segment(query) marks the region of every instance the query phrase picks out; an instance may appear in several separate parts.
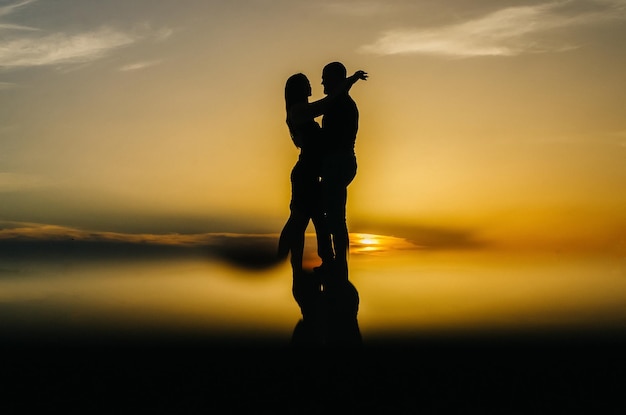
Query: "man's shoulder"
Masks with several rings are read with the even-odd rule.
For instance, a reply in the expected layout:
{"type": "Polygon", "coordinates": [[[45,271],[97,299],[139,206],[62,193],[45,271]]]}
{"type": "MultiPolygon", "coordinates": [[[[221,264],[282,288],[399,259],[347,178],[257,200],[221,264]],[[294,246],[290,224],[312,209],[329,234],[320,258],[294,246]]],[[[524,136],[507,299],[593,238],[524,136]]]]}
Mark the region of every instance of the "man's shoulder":
{"type": "Polygon", "coordinates": [[[345,103],[347,110],[348,110],[352,112],[358,113],[358,108],[356,103],[352,97],[348,96],[348,98],[346,101],[346,105],[345,103]]]}
{"type": "Polygon", "coordinates": [[[351,95],[347,94],[344,97],[343,101],[346,103],[348,103],[356,105],[356,103],[352,97],[351,95]]]}
{"type": "Polygon", "coordinates": [[[340,98],[336,101],[334,106],[341,109],[342,111],[348,109],[357,107],[356,103],[353,98],[349,95],[344,95],[344,96],[340,98]]]}
{"type": "Polygon", "coordinates": [[[328,120],[342,119],[346,119],[346,117],[350,117],[350,118],[358,116],[358,109],[356,103],[349,95],[342,96],[344,97],[339,97],[334,101],[330,104],[327,110],[324,114],[323,119],[328,120]]]}

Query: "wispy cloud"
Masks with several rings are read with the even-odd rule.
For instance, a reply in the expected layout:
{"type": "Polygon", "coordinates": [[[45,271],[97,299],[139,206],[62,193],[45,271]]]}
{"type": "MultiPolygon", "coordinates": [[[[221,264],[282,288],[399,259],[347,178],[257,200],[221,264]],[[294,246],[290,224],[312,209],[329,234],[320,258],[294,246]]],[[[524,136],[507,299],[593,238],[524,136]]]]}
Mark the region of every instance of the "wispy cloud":
{"type": "Polygon", "coordinates": [[[174,34],[174,30],[170,28],[162,28],[155,31],[154,36],[155,40],[160,41],[164,41],[168,39],[174,34]]]}
{"type": "MultiPolygon", "coordinates": [[[[28,0],[9,5],[0,6],[0,18],[12,14],[20,8],[34,2],[35,0],[28,0]]],[[[34,31],[38,30],[38,29],[27,26],[12,23],[0,22],[0,32],[5,31],[19,30],[34,31]]]]}
{"type": "MultiPolygon", "coordinates": [[[[57,258],[66,255],[79,256],[88,252],[91,258],[122,254],[128,256],[152,255],[157,259],[169,254],[176,256],[190,254],[213,258],[235,266],[255,270],[276,266],[284,260],[276,255],[279,234],[198,233],[194,234],[134,234],[85,230],[69,227],[50,224],[4,221],[0,221],[0,258],[6,254],[22,252],[22,255],[37,255],[41,250],[32,250],[33,247],[43,247],[44,252],[51,253],[57,258]]],[[[379,255],[394,251],[401,251],[421,249],[421,247],[403,238],[372,234],[364,234],[352,233],[350,251],[356,255],[379,255]]],[[[305,262],[315,264],[318,258],[315,249],[314,234],[308,234],[309,241],[305,253],[305,262]]]]}
{"type": "Polygon", "coordinates": [[[155,60],[153,61],[138,62],[134,63],[125,65],[119,68],[120,71],[125,72],[131,71],[135,71],[143,69],[157,65],[161,63],[161,60],[155,60]]]}
{"type": "MultiPolygon", "coordinates": [[[[77,64],[94,61],[103,57],[115,50],[130,45],[147,38],[158,40],[163,40],[171,36],[172,31],[168,29],[153,30],[149,26],[140,27],[136,30],[124,31],[108,25],[103,25],[97,28],[75,33],[57,32],[52,33],[34,28],[8,22],[0,22],[0,67],[9,68],[32,67],[37,66],[77,64]]],[[[35,2],[37,0],[27,0],[14,4],[0,7],[0,18],[13,14],[18,9],[35,2]]]]}
{"type": "Polygon", "coordinates": [[[37,31],[38,29],[26,26],[14,24],[6,23],[0,23],[0,31],[3,30],[22,30],[33,31],[37,31]]]}
{"type": "Polygon", "coordinates": [[[278,235],[261,235],[217,233],[183,234],[134,234],[91,231],[62,226],[46,224],[0,221],[0,259],[3,255],[36,256],[43,254],[51,255],[55,258],[104,258],[114,256],[120,256],[128,258],[145,258],[146,256],[158,259],[191,255],[216,259],[235,266],[252,270],[261,270],[278,265],[281,261],[276,254],[277,239],[278,235]]]}
{"type": "Polygon", "coordinates": [[[0,240],[29,241],[55,241],[68,240],[88,242],[101,242],[141,244],[175,245],[190,246],[205,245],[210,243],[214,234],[193,234],[189,235],[177,234],[168,234],[164,235],[152,234],[130,234],[111,232],[90,231],[69,227],[50,224],[46,224],[25,222],[16,222],[0,221],[0,240]]]}
{"type": "Polygon", "coordinates": [[[413,28],[393,29],[383,33],[381,37],[373,43],[360,48],[360,52],[384,55],[401,54],[424,54],[460,57],[487,56],[512,56],[530,52],[541,52],[570,49],[578,46],[573,44],[550,44],[541,40],[539,36],[550,30],[596,24],[613,20],[626,20],[626,2],[622,0],[600,0],[583,2],[566,0],[546,3],[536,5],[504,8],[474,19],[451,25],[434,28],[413,28]]]}
{"type": "Polygon", "coordinates": [[[0,44],[0,66],[9,67],[20,67],[39,66],[61,64],[80,63],[100,58],[111,50],[134,43],[137,39],[131,35],[105,27],[93,31],[71,35],[58,33],[38,37],[25,37],[8,40],[0,44]]]}
{"type": "MultiPolygon", "coordinates": [[[[137,234],[86,230],[65,226],[49,224],[26,222],[0,221],[0,241],[58,241],[67,240],[89,242],[107,242],[111,243],[146,244],[191,247],[254,247],[262,242],[271,241],[273,250],[278,234],[203,233],[187,234],[172,233],[164,234],[151,234],[147,233],[137,234]]],[[[356,253],[364,253],[394,250],[413,250],[421,247],[403,238],[381,235],[371,234],[351,233],[351,250],[356,253]]],[[[308,237],[315,238],[314,234],[307,234],[308,237]]]]}
{"type": "Polygon", "coordinates": [[[37,1],[38,0],[25,0],[23,1],[8,5],[0,6],[0,17],[2,17],[11,14],[21,7],[37,1]]]}

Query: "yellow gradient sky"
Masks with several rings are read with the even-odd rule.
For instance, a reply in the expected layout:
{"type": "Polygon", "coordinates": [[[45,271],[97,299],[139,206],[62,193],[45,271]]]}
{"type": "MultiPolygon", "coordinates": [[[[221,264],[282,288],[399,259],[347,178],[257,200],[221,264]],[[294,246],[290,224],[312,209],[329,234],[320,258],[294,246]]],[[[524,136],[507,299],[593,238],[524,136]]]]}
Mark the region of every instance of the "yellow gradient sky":
{"type": "Polygon", "coordinates": [[[38,223],[114,232],[278,232],[288,214],[289,172],[297,156],[284,123],[283,85],[289,75],[303,71],[312,81],[314,98],[321,98],[320,71],[327,62],[341,60],[350,70],[365,69],[371,78],[355,86],[352,94],[360,108],[361,121],[356,150],[360,169],[349,193],[349,222],[352,231],[385,234],[459,243],[468,238],[522,246],[624,250],[626,233],[626,0],[487,1],[419,1],[155,0],[1,0],[0,13],[0,220],[38,223]]]}

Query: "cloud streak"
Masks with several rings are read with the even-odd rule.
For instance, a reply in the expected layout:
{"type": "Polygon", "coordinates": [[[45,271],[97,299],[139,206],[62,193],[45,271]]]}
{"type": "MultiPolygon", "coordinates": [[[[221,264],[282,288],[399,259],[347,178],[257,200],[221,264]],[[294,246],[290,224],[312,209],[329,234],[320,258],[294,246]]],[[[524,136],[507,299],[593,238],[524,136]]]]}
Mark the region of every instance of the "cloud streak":
{"type": "Polygon", "coordinates": [[[131,234],[112,232],[89,231],[69,227],[45,224],[0,221],[0,258],[49,258],[69,260],[98,260],[115,258],[132,260],[149,258],[156,259],[189,257],[212,258],[239,267],[254,270],[260,270],[275,266],[280,262],[276,254],[277,235],[260,235],[204,233],[196,234],[131,234]]]}
{"type": "Polygon", "coordinates": [[[624,20],[626,16],[626,2],[621,0],[587,2],[569,1],[557,1],[530,6],[510,7],[495,11],[484,16],[456,24],[435,28],[418,28],[392,29],[382,34],[375,42],[361,47],[360,52],[382,55],[415,54],[435,55],[455,57],[500,56],[513,56],[531,52],[561,51],[578,47],[570,44],[551,44],[540,39],[540,35],[552,30],[596,24],[613,20],[624,20]],[[584,4],[594,7],[580,8],[584,4]]]}
{"type": "MultiPolygon", "coordinates": [[[[145,26],[143,30],[123,31],[107,25],[103,25],[97,28],[76,33],[55,32],[51,33],[31,27],[0,21],[0,67],[9,68],[35,67],[39,66],[79,64],[93,61],[102,58],[117,49],[128,46],[147,38],[159,40],[167,39],[172,33],[170,29],[152,30],[145,26]]],[[[37,0],[27,0],[19,3],[0,7],[0,18],[10,15],[20,8],[37,0]]]]}
{"type": "Polygon", "coordinates": [[[70,227],[48,224],[0,221],[0,241],[42,241],[46,242],[65,241],[115,243],[121,243],[149,245],[184,246],[189,247],[210,245],[215,243],[216,238],[228,236],[227,234],[132,234],[113,232],[84,230],[70,227]]]}
{"type": "MultiPolygon", "coordinates": [[[[27,0],[21,2],[10,5],[0,6],[0,18],[9,15],[13,13],[18,9],[33,2],[37,0],[27,0]]],[[[0,32],[4,31],[19,30],[33,31],[37,31],[38,29],[26,26],[10,23],[6,23],[0,22],[0,32]]]]}
{"type": "Polygon", "coordinates": [[[21,7],[37,1],[38,0],[25,0],[17,3],[4,6],[0,6],[0,17],[1,17],[12,14],[15,11],[21,7]]]}
{"type": "Polygon", "coordinates": [[[160,64],[162,62],[159,60],[154,60],[156,61],[152,61],[138,62],[134,63],[125,65],[119,68],[120,71],[124,72],[128,72],[140,70],[160,64]]]}
{"type": "MultiPolygon", "coordinates": [[[[0,257],[31,256],[38,257],[43,254],[54,257],[97,258],[121,255],[128,258],[149,256],[162,259],[164,255],[175,256],[190,255],[213,258],[238,267],[258,270],[276,266],[284,260],[277,256],[278,234],[199,233],[195,234],[134,234],[85,230],[49,224],[4,221],[0,221],[0,257]]],[[[403,238],[369,234],[351,234],[351,253],[356,254],[379,254],[391,251],[400,251],[420,249],[421,247],[403,238]]],[[[315,250],[314,234],[310,234],[305,253],[306,261],[315,262],[318,257],[315,250]]]]}
{"type": "Polygon", "coordinates": [[[104,27],[93,31],[71,35],[59,33],[38,37],[19,38],[6,41],[0,44],[0,66],[12,68],[17,67],[27,67],[63,64],[82,63],[100,58],[107,54],[110,50],[129,45],[135,42],[136,38],[128,34],[104,27]]]}
{"type": "Polygon", "coordinates": [[[0,31],[3,30],[22,30],[33,31],[37,31],[38,29],[26,26],[13,24],[7,23],[0,23],[0,31]]]}

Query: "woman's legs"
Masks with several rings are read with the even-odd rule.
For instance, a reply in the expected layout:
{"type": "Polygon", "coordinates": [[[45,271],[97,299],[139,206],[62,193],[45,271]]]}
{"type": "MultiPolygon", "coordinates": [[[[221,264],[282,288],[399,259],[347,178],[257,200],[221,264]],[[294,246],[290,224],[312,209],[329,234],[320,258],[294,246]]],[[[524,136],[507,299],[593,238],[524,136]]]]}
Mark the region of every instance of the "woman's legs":
{"type": "Polygon", "coordinates": [[[308,215],[302,213],[292,208],[291,214],[281,233],[279,240],[279,256],[283,257],[282,255],[286,256],[289,251],[291,254],[290,260],[294,275],[302,273],[302,267],[305,236],[305,232],[310,219],[308,215]]]}
{"type": "Polygon", "coordinates": [[[291,212],[288,220],[281,233],[278,246],[278,254],[280,258],[285,258],[291,252],[291,261],[294,272],[302,270],[303,253],[304,249],[305,233],[310,219],[314,224],[317,240],[317,252],[323,263],[330,264],[334,257],[331,235],[324,212],[324,205],[322,199],[322,190],[318,175],[319,171],[318,164],[299,160],[294,167],[291,174],[292,190],[292,198],[290,206],[291,212]]]}

